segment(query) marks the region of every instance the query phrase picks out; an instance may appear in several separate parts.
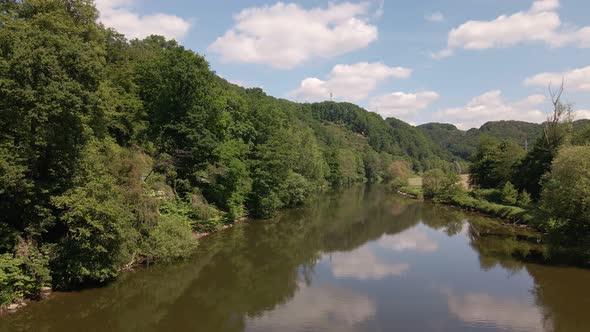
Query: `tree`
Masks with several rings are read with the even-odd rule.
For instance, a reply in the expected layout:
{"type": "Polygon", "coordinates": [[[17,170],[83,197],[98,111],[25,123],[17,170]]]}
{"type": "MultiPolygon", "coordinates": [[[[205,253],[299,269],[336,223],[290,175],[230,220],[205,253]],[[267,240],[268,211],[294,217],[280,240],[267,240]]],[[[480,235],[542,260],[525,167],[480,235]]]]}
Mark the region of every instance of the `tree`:
{"type": "Polygon", "coordinates": [[[503,141],[490,137],[484,137],[481,140],[476,152],[471,158],[470,175],[470,184],[474,186],[478,186],[482,188],[497,188],[501,187],[512,178],[513,166],[520,159],[524,152],[520,146],[510,141],[503,141]]]}
{"type": "Polygon", "coordinates": [[[586,249],[586,253],[590,254],[590,206],[590,146],[571,146],[561,148],[555,159],[552,163],[551,170],[544,179],[544,186],[539,204],[540,215],[544,221],[544,225],[550,232],[553,242],[558,245],[571,246],[582,246],[586,249]]]}
{"type": "Polygon", "coordinates": [[[510,205],[514,205],[517,203],[518,197],[518,192],[514,186],[509,181],[507,182],[506,182],[501,191],[502,202],[505,204],[510,205]]]}
{"type": "Polygon", "coordinates": [[[446,200],[462,191],[462,185],[459,183],[460,179],[456,173],[450,172],[445,172],[440,169],[433,169],[424,173],[423,178],[423,187],[424,197],[439,200],[446,200]]]}
{"type": "Polygon", "coordinates": [[[543,176],[550,171],[552,162],[560,147],[569,140],[572,129],[572,104],[564,104],[561,100],[561,96],[563,92],[563,83],[560,88],[554,92],[550,89],[550,93],[553,104],[553,112],[548,118],[544,125],[542,138],[538,139],[531,150],[527,154],[515,167],[515,174],[513,178],[513,182],[519,190],[526,190],[535,200],[539,198],[542,187],[541,181],[543,176]]]}

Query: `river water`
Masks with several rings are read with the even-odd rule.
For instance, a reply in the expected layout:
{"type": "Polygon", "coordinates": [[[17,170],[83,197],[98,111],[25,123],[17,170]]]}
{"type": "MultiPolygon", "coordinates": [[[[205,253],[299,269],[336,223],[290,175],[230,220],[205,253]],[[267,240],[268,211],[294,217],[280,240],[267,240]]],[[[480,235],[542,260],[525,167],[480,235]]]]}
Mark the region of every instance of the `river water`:
{"type": "Polygon", "coordinates": [[[590,331],[590,270],[525,264],[511,258],[513,253],[538,250],[537,244],[525,231],[498,225],[497,221],[463,213],[454,209],[393,196],[377,186],[355,188],[320,197],[305,207],[286,211],[271,220],[240,223],[229,229],[202,239],[194,256],[189,260],[168,265],[157,265],[126,274],[109,286],[70,293],[54,293],[50,299],[32,304],[18,313],[0,317],[0,330],[5,331],[382,331],[590,331]]]}

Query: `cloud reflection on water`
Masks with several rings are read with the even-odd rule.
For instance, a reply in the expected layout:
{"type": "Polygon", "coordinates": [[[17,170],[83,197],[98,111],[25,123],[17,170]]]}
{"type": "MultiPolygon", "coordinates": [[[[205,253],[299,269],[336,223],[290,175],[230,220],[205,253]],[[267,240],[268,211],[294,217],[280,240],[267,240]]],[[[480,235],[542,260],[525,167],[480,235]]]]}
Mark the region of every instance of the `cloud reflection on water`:
{"type": "Polygon", "coordinates": [[[462,321],[480,326],[483,324],[488,324],[500,329],[516,330],[521,331],[532,331],[553,330],[549,327],[545,326],[542,313],[540,309],[532,303],[505,296],[496,296],[483,292],[470,292],[463,294],[456,294],[451,288],[441,288],[441,293],[447,297],[447,301],[450,312],[462,321]]]}
{"type": "Polygon", "coordinates": [[[259,317],[251,318],[247,323],[247,330],[252,331],[299,331],[308,329],[332,331],[355,331],[357,325],[374,317],[376,310],[376,304],[366,295],[357,293],[350,290],[331,287],[325,285],[317,286],[307,286],[303,283],[299,283],[299,290],[288,303],[281,305],[259,317]]]}

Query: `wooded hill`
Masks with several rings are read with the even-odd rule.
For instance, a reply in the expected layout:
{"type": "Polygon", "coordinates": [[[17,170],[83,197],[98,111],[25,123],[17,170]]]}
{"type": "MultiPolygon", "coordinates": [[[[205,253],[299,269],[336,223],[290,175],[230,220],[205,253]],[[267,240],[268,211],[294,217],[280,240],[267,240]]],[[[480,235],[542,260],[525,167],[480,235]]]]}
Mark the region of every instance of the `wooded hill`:
{"type": "MultiPolygon", "coordinates": [[[[447,151],[453,156],[464,160],[468,160],[470,156],[474,154],[482,137],[487,136],[499,139],[505,139],[517,144],[524,148],[533,146],[534,142],[542,135],[544,125],[519,121],[493,121],[486,123],[479,128],[473,128],[466,131],[460,130],[452,124],[440,123],[429,123],[417,126],[418,129],[431,140],[432,144],[437,144],[442,150],[447,151]]],[[[574,133],[581,132],[590,125],[590,119],[577,120],[573,122],[573,127],[574,133]]]]}

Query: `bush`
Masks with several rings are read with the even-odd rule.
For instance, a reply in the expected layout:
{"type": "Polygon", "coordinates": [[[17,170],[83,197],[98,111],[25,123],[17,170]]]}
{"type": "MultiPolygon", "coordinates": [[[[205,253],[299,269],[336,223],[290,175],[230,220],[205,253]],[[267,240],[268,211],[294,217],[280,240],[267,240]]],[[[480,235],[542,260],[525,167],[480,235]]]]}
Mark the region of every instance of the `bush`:
{"type": "Polygon", "coordinates": [[[193,194],[191,198],[191,204],[180,199],[164,202],[160,208],[161,215],[177,215],[188,220],[193,230],[200,233],[205,233],[217,231],[224,225],[224,214],[222,213],[213,206],[209,205],[201,195],[193,194]]]}
{"type": "Polygon", "coordinates": [[[150,233],[146,241],[143,253],[148,262],[156,261],[165,262],[186,257],[190,255],[196,244],[195,240],[192,236],[192,228],[189,219],[181,215],[175,214],[163,214],[158,224],[150,233]]]}
{"type": "Polygon", "coordinates": [[[485,200],[491,202],[498,203],[502,203],[502,194],[501,190],[497,189],[476,189],[472,191],[471,190],[471,195],[476,198],[481,200],[485,200]]]}
{"type": "Polygon", "coordinates": [[[63,195],[53,199],[55,206],[61,210],[60,220],[67,233],[57,247],[57,254],[52,264],[54,275],[54,279],[59,287],[66,288],[80,285],[86,282],[103,282],[113,278],[117,275],[121,264],[129,258],[133,249],[129,246],[134,246],[135,236],[132,226],[135,217],[122,203],[122,197],[114,190],[111,179],[106,176],[90,178],[89,182],[68,191],[63,195]]]}
{"type": "Polygon", "coordinates": [[[501,194],[503,203],[509,205],[516,205],[518,198],[518,192],[514,186],[509,182],[510,181],[506,182],[502,189],[501,194]]]}
{"type": "Polygon", "coordinates": [[[460,194],[452,197],[449,201],[452,204],[468,210],[477,211],[492,216],[517,222],[531,223],[532,219],[532,215],[531,217],[526,210],[518,207],[502,205],[475,198],[465,194],[460,194]]]}
{"type": "Polygon", "coordinates": [[[289,173],[285,181],[282,185],[281,191],[281,200],[284,206],[288,207],[292,207],[300,205],[304,203],[314,189],[313,186],[306,178],[299,174],[294,172],[289,172],[289,173]]]}
{"type": "Polygon", "coordinates": [[[450,172],[445,172],[440,169],[433,169],[424,173],[423,180],[423,187],[424,197],[431,198],[437,200],[444,201],[448,200],[453,196],[460,193],[464,190],[459,182],[461,180],[457,174],[450,172]]]}
{"type": "Polygon", "coordinates": [[[0,305],[11,304],[14,300],[26,297],[31,298],[37,298],[40,292],[41,288],[47,286],[51,279],[48,267],[48,261],[45,255],[40,254],[36,248],[31,248],[29,257],[17,258],[10,254],[4,254],[0,255],[0,305]]]}
{"type": "Polygon", "coordinates": [[[399,188],[399,192],[400,191],[404,193],[412,195],[419,199],[423,198],[423,194],[422,187],[418,186],[406,186],[399,188]]]}
{"type": "Polygon", "coordinates": [[[524,190],[519,194],[518,199],[518,206],[519,206],[526,209],[531,207],[532,201],[531,195],[525,190],[524,190]]]}

